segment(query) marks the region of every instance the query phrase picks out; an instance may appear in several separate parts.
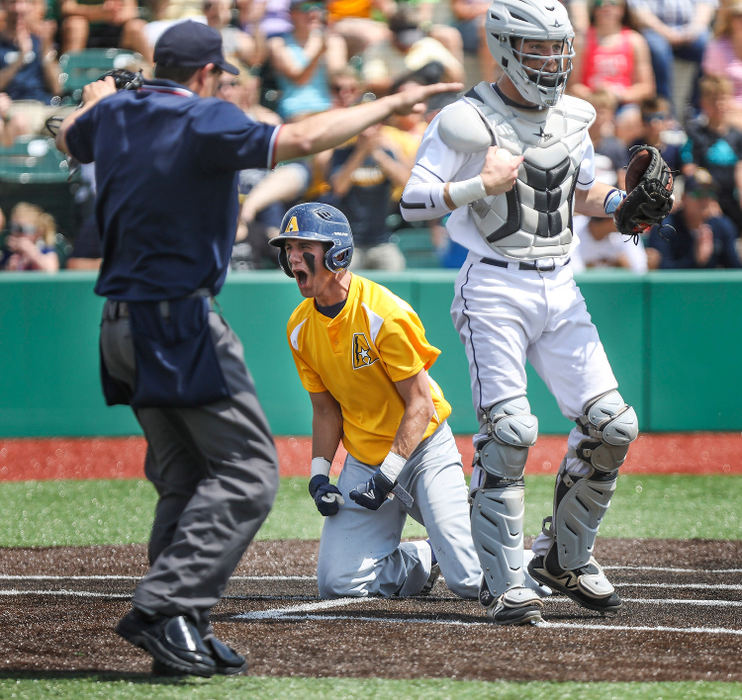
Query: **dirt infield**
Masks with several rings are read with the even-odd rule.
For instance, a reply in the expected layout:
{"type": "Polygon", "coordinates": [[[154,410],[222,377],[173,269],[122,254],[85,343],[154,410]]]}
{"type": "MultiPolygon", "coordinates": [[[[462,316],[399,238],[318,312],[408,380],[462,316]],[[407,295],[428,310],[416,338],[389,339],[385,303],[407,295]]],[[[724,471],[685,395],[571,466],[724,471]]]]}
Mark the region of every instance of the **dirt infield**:
{"type": "MultiPolygon", "coordinates": [[[[213,615],[217,633],[241,651],[248,650],[250,673],[262,676],[342,676],[402,678],[432,677],[481,680],[670,681],[742,681],[742,541],[617,540],[604,539],[598,542],[597,554],[625,601],[619,616],[605,619],[560,597],[547,600],[544,626],[506,629],[488,623],[478,603],[455,598],[440,580],[428,598],[318,600],[314,575],[317,541],[253,542],[213,615]]],[[[124,678],[149,673],[148,657],[119,639],[111,630],[126,609],[137,578],[147,569],[144,545],[117,547],[0,549],[0,625],[0,677],[24,676],[29,672],[107,672],[124,678]]]]}

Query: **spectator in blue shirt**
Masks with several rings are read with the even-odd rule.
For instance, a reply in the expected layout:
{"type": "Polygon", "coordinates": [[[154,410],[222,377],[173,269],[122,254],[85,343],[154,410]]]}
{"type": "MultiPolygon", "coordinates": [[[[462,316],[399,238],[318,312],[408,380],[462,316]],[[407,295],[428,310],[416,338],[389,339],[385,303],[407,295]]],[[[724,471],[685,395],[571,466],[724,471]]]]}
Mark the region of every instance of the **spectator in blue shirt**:
{"type": "MultiPolygon", "coordinates": [[[[710,28],[718,4],[716,0],[627,0],[633,21],[648,42],[658,95],[669,100],[673,98],[674,82],[674,58],[676,57],[696,63],[698,76],[706,45],[710,39],[710,28]]],[[[694,87],[692,101],[697,107],[697,91],[694,87]]],[[[697,76],[694,80],[694,86],[697,82],[697,76]]]]}
{"type": "Polygon", "coordinates": [[[705,169],[697,168],[693,175],[685,178],[680,208],[669,216],[665,223],[673,227],[677,231],[670,236],[663,232],[663,227],[653,227],[646,244],[649,267],[663,269],[691,269],[736,268],[742,267],[736,248],[736,230],[732,221],[721,213],[717,199],[717,194],[712,177],[705,169]]]}
{"type": "Polygon", "coordinates": [[[5,93],[12,102],[7,112],[18,124],[16,133],[38,133],[43,129],[44,121],[56,108],[49,106],[52,98],[60,92],[59,68],[50,24],[38,23],[34,3],[30,0],[0,0],[0,10],[5,10],[5,26],[0,33],[0,93],[5,93]]]}
{"type": "Polygon", "coordinates": [[[106,298],[100,336],[102,382],[107,403],[130,403],[148,441],[145,472],[159,495],[149,546],[150,569],[137,586],[130,611],[119,621],[116,631],[129,642],[146,650],[154,659],[154,672],[204,675],[240,673],[246,666],[245,658],[215,637],[208,618],[239,560],[271,508],[278,482],[276,447],[244,361],[242,345],[221,316],[212,309],[212,300],[221,288],[228,270],[238,212],[237,180],[240,169],[264,167],[339,145],[360,131],[396,112],[424,109],[422,101],[439,92],[462,89],[460,84],[415,87],[386,98],[278,127],[252,121],[236,105],[214,97],[222,71],[235,75],[239,71],[224,60],[220,34],[204,24],[186,20],[167,29],[154,47],[155,78],[137,91],[116,91],[112,77],[85,86],[82,107],[66,117],[57,136],[58,147],[81,162],[95,161],[97,222],[102,236],[102,263],[95,291],[106,298]]]}

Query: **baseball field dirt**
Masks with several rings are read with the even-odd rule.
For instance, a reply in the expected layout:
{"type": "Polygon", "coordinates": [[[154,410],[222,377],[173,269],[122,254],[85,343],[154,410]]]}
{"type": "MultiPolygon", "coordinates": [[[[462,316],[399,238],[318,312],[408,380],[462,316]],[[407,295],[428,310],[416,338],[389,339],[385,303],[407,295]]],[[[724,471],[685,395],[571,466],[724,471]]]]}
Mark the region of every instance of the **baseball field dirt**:
{"type": "MultiPolygon", "coordinates": [[[[248,656],[250,674],[262,676],[441,678],[480,680],[624,681],[742,681],[741,541],[599,539],[596,553],[625,601],[617,617],[604,618],[558,596],[545,601],[545,624],[537,627],[499,627],[488,622],[479,603],[454,597],[440,578],[429,597],[405,599],[360,599],[318,600],[314,572],[318,543],[313,541],[257,541],[250,546],[213,617],[217,634],[248,656]]],[[[117,637],[111,629],[126,609],[137,578],[147,569],[144,545],[0,549],[0,678],[105,674],[125,679],[149,675],[149,657],[117,637]]]]}

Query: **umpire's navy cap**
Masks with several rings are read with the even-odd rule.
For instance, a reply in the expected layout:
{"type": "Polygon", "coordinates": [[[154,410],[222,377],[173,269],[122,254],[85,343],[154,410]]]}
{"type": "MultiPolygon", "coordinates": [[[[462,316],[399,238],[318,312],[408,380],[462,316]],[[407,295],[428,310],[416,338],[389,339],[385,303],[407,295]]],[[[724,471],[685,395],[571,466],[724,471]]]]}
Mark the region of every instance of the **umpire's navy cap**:
{"type": "Polygon", "coordinates": [[[222,39],[219,32],[205,24],[189,20],[178,23],[167,29],[159,38],[154,48],[154,63],[165,66],[178,66],[199,68],[211,63],[223,70],[234,75],[239,75],[239,70],[225,60],[222,48],[222,39]]]}

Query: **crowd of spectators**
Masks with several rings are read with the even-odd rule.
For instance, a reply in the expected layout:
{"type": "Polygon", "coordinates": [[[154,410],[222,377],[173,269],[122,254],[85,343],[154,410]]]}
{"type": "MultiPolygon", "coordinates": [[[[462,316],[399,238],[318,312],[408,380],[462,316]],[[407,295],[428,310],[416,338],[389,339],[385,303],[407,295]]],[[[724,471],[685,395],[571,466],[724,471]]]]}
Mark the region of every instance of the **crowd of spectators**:
{"type": "MultiPolygon", "coordinates": [[[[231,62],[242,67],[239,76],[222,75],[217,96],[233,102],[256,120],[279,123],[394,92],[409,82],[497,80],[498,70],[487,48],[483,22],[489,3],[484,0],[134,0],[0,0],[0,171],[4,153],[20,142],[43,138],[46,118],[75,107],[60,76],[60,55],[97,47],[128,49],[137,56],[137,65],[149,77],[154,43],[167,26],[187,18],[205,22],[219,31],[231,62]]],[[[742,220],[742,0],[564,0],[574,24],[576,56],[567,92],[593,103],[598,117],[591,129],[599,179],[622,186],[632,144],[649,143],[658,146],[677,177],[676,206],[667,223],[678,232],[671,237],[659,226],[633,247],[605,220],[575,217],[577,270],[616,266],[641,273],[649,269],[740,267],[742,220]],[[680,84],[677,66],[685,66],[686,83],[680,84]]],[[[427,114],[399,118],[369,129],[347,144],[300,162],[284,163],[274,170],[249,170],[240,174],[241,213],[236,228],[233,270],[255,269],[276,266],[268,240],[276,234],[283,213],[295,203],[309,199],[329,201],[348,215],[357,239],[356,267],[398,270],[405,268],[404,229],[397,206],[425,127],[445,102],[431,105],[427,114]]],[[[92,166],[76,171],[77,182],[70,193],[77,205],[76,230],[59,230],[41,201],[3,203],[0,185],[0,259],[3,269],[55,271],[61,268],[96,268],[100,257],[94,213],[93,170],[92,166]]],[[[447,237],[444,220],[425,223],[441,266],[454,267],[461,263],[461,253],[447,237]]]]}

